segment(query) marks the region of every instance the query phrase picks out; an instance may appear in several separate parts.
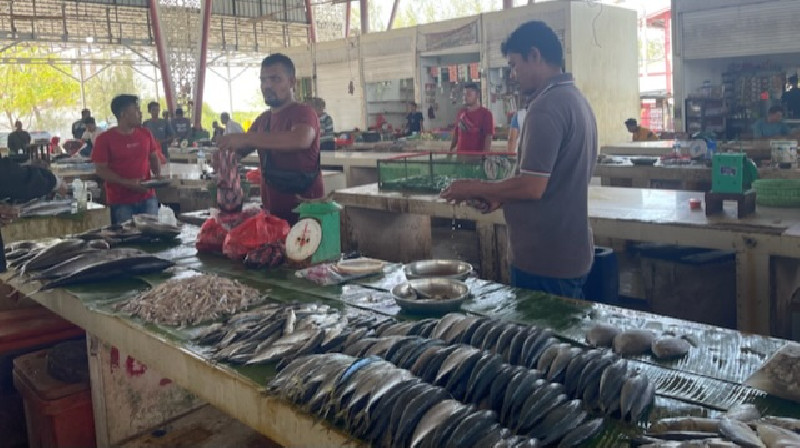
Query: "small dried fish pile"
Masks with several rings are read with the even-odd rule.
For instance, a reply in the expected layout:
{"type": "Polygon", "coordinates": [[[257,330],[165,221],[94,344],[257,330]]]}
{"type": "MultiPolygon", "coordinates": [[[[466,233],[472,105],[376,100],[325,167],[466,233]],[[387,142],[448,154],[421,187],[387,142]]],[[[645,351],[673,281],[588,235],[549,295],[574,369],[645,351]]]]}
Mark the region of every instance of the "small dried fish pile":
{"type": "Polygon", "coordinates": [[[262,300],[258,291],[236,281],[214,275],[206,274],[193,277],[169,280],[139,295],[117,309],[139,317],[148,322],[171,325],[193,325],[232,314],[258,303],[262,300]]]}
{"type": "Polygon", "coordinates": [[[564,442],[564,446],[572,446],[594,436],[603,428],[602,419],[588,420],[581,399],[568,399],[564,385],[547,381],[544,374],[540,371],[503,363],[499,355],[466,345],[446,345],[443,341],[415,336],[388,336],[379,338],[364,338],[345,348],[344,354],[360,358],[377,356],[402,369],[407,370],[426,383],[443,388],[455,399],[467,404],[494,411],[500,424],[517,435],[539,439],[543,445],[548,446],[564,442]]]}
{"type": "Polygon", "coordinates": [[[587,408],[625,419],[638,420],[645,417],[655,395],[655,387],[645,375],[628,369],[627,361],[610,352],[596,349],[587,350],[557,341],[550,330],[491,319],[454,313],[446,315],[439,320],[433,319],[382,325],[377,331],[379,336],[421,336],[425,338],[439,339],[448,344],[464,344],[498,355],[500,360],[510,365],[504,372],[504,379],[509,381],[516,370],[510,366],[519,366],[529,369],[535,369],[546,381],[563,384],[565,394],[570,398],[582,400],[587,408]]]}
{"type": "Polygon", "coordinates": [[[408,372],[378,358],[356,358],[339,354],[303,356],[290,363],[269,384],[269,391],[294,403],[304,410],[345,428],[349,433],[378,447],[533,447],[540,446],[537,440],[513,435],[497,422],[495,411],[481,410],[454,400],[443,388],[425,383],[408,372]]]}
{"type": "Polygon", "coordinates": [[[775,417],[762,417],[756,407],[750,404],[743,404],[730,409],[725,415],[720,418],[679,417],[659,420],[652,425],[644,436],[631,440],[634,446],[658,447],[755,447],[778,448],[800,447],[800,420],[775,417]]]}
{"type": "Polygon", "coordinates": [[[636,329],[621,331],[616,327],[609,324],[601,323],[593,326],[586,332],[586,342],[595,347],[613,347],[614,352],[622,356],[637,356],[651,353],[658,359],[674,359],[686,356],[692,345],[683,338],[668,336],[657,337],[652,331],[644,329],[636,329]]]}
{"type": "Polygon", "coordinates": [[[212,345],[212,360],[237,364],[261,364],[290,360],[294,357],[310,353],[339,351],[347,339],[362,334],[359,330],[366,332],[381,322],[374,316],[352,317],[345,316],[327,305],[311,304],[269,304],[251,312],[239,314],[230,318],[227,322],[212,325],[195,338],[194,342],[200,345],[212,345]]]}

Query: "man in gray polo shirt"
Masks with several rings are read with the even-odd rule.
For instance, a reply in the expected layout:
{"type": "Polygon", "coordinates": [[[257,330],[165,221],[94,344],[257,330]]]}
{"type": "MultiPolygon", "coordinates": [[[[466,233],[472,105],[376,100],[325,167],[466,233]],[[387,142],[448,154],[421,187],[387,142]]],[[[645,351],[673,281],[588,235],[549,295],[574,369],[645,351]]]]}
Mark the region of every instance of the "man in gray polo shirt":
{"type": "Polygon", "coordinates": [[[520,158],[516,176],[502,181],[456,180],[442,193],[442,197],[454,202],[477,199],[487,204],[487,212],[502,207],[508,230],[512,285],[567,297],[583,298],[582,288],[593,261],[593,239],[588,219],[588,187],[597,157],[597,128],[594,114],[588,102],[575,86],[571,75],[562,71],[563,50],[556,34],[544,22],[532,21],[518,27],[501,46],[523,92],[533,94],[521,132],[520,158]]]}

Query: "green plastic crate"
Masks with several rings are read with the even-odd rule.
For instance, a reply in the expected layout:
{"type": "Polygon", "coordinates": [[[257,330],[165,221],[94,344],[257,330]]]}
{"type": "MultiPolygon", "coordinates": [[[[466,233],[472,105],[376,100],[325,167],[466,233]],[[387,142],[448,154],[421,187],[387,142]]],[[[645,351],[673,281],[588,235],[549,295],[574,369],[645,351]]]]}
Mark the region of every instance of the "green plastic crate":
{"type": "Polygon", "coordinates": [[[800,207],[800,180],[790,179],[761,179],[756,181],[752,184],[756,192],[756,203],[761,206],[795,208],[800,207]]]}
{"type": "Polygon", "coordinates": [[[506,178],[513,174],[515,163],[515,154],[509,153],[473,154],[433,153],[421,153],[378,161],[378,180],[379,188],[383,190],[434,193],[438,192],[447,187],[452,180],[459,179],[469,179],[498,180],[506,178]]]}

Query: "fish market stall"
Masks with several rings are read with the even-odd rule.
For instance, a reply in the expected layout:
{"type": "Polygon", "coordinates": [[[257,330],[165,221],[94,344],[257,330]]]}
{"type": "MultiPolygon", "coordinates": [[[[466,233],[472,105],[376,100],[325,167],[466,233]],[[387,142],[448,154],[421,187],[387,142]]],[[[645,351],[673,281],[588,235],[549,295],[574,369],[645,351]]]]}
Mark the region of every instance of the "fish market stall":
{"type": "Polygon", "coordinates": [[[81,233],[87,230],[104,226],[110,224],[110,215],[108,210],[104,205],[92,202],[87,203],[87,210],[82,210],[74,214],[71,212],[72,200],[64,202],[63,208],[53,211],[44,208],[39,211],[44,214],[37,215],[33,214],[28,216],[22,215],[22,219],[17,220],[8,225],[2,226],[3,239],[6,244],[22,240],[57,237],[69,234],[81,233]]]}
{"type": "MultiPolygon", "coordinates": [[[[185,224],[178,235],[173,229],[140,218],[123,229],[100,229],[37,251],[38,263],[0,276],[3,282],[160,372],[165,377],[284,446],[356,446],[368,441],[375,445],[406,446],[414,441],[443,440],[445,432],[469,447],[485,436],[520,443],[531,435],[546,443],[561,441],[566,447],[597,435],[592,446],[618,447],[644,432],[639,416],[651,421],[690,415],[721,420],[706,422],[728,438],[752,436],[730,419],[738,418],[777,423],[777,419],[757,420],[761,415],[800,418],[798,405],[741,384],[785,345],[785,341],[598,304],[567,300],[474,278],[465,280],[470,294],[457,314],[414,316],[401,311],[390,292],[414,273],[397,264],[386,264],[373,274],[322,287],[286,269],[247,269],[229,259],[196,253],[197,227],[185,224]],[[102,241],[118,241],[146,249],[100,248],[102,241]],[[79,254],[65,265],[46,266],[77,250],[79,254]],[[109,277],[109,268],[125,272],[128,278],[109,277]],[[481,430],[458,428],[462,418],[481,430]],[[613,352],[593,350],[588,345],[612,346],[613,352]],[[155,244],[146,242],[155,235],[163,240],[155,244]],[[484,403],[480,412],[470,403],[484,403]]],[[[12,246],[12,261],[24,256],[24,245],[12,246]]],[[[659,425],[685,425],[666,420],[659,425]]]]}
{"type": "MultiPolygon", "coordinates": [[[[793,210],[759,207],[757,215],[741,219],[735,218],[735,211],[726,207],[725,214],[706,216],[704,212],[690,209],[689,200],[695,198],[702,199],[702,195],[691,192],[628,188],[589,187],[589,216],[595,237],[650,242],[736,251],[737,322],[739,330],[763,334],[790,334],[792,293],[797,288],[793,274],[784,277],[776,275],[775,287],[771,286],[771,269],[794,273],[800,248],[800,221],[793,210]]],[[[338,191],[333,197],[344,206],[345,233],[351,244],[369,256],[403,262],[431,257],[431,218],[462,219],[475,221],[481,256],[482,277],[500,280],[505,271],[505,226],[501,211],[485,215],[469,207],[454,207],[434,194],[412,194],[379,190],[376,184],[338,191]],[[390,247],[385,244],[387,240],[404,242],[400,247],[390,247]],[[370,230],[377,228],[383,229],[379,235],[370,230]]]]}

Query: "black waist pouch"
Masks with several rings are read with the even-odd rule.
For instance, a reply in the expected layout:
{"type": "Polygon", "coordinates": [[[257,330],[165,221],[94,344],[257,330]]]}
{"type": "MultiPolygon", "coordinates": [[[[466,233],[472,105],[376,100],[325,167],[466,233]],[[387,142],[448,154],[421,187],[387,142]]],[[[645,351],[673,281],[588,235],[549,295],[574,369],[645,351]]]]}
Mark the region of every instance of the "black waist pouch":
{"type": "Polygon", "coordinates": [[[282,193],[295,194],[301,194],[306,192],[313,184],[320,175],[319,167],[320,162],[318,157],[317,169],[313,172],[292,171],[275,168],[270,158],[269,151],[265,151],[262,158],[262,175],[265,181],[269,186],[282,193]]]}

